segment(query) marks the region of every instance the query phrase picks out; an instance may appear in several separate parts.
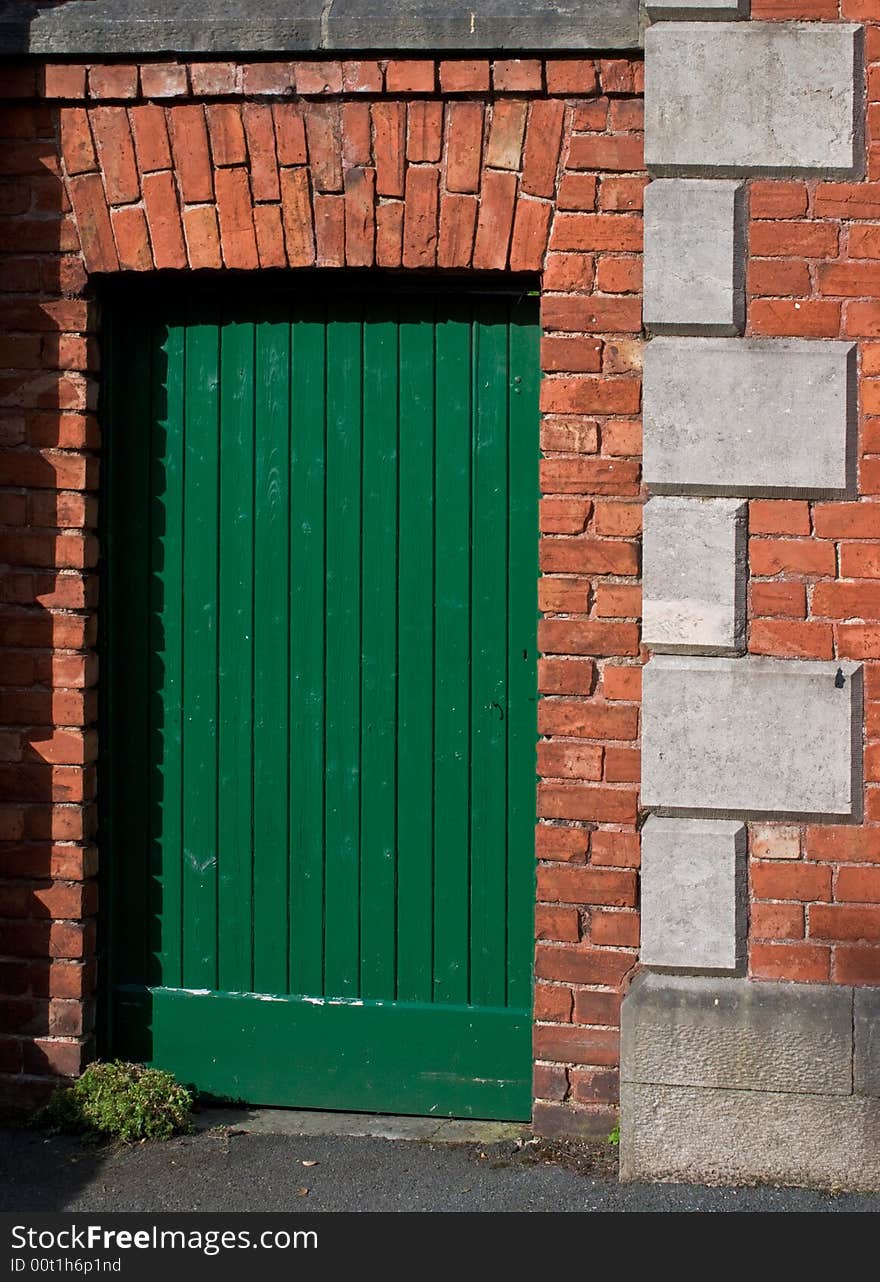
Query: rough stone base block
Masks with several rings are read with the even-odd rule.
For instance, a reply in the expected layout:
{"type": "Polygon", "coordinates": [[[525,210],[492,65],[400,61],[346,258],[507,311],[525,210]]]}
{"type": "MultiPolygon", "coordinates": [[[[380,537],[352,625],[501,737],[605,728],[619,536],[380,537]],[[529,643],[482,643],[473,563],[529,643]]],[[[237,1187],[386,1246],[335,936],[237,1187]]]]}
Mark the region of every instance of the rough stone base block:
{"type": "Polygon", "coordinates": [[[880,1188],[880,1101],[874,1092],[880,1077],[880,1038],[871,1038],[869,1026],[880,1009],[880,989],[652,974],[637,977],[623,1003],[621,1021],[621,1178],[739,1183],[772,1182],[855,1190],[880,1188]]]}
{"type": "Polygon", "coordinates": [[[880,1097],[880,988],[855,989],[853,1018],[854,1028],[854,1049],[853,1062],[854,1088],[857,1093],[870,1096],[880,1097]]]}
{"type": "Polygon", "coordinates": [[[767,1182],[844,1190],[868,1190],[880,1187],[880,1100],[855,1096],[821,1096],[771,1092],[627,1083],[622,1086],[621,1111],[620,1176],[623,1181],[654,1180],[740,1184],[767,1182]]]}
{"type": "MultiPolygon", "coordinates": [[[[634,982],[622,1005],[621,1050],[623,1080],[645,1084],[847,1096],[853,1093],[853,989],[842,985],[803,985],[681,975],[642,974],[634,982]]],[[[880,1043],[874,1052],[863,1054],[867,1070],[880,1071],[880,1043]]]]}

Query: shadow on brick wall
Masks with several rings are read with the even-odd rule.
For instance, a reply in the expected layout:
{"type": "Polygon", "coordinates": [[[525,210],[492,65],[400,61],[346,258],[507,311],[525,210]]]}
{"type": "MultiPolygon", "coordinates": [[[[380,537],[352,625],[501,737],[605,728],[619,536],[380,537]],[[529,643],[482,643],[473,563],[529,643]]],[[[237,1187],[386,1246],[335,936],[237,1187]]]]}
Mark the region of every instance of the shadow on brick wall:
{"type": "Polygon", "coordinates": [[[7,69],[7,92],[21,95],[0,105],[0,449],[3,455],[0,488],[0,857],[0,1098],[24,1106],[42,1098],[55,1080],[78,1072],[91,1051],[95,977],[96,854],[93,847],[96,743],[96,511],[97,457],[95,309],[84,296],[85,278],[60,174],[57,110],[34,98],[36,68],[20,66],[7,69]]]}
{"type": "MultiPolygon", "coordinates": [[[[0,0],[0,49],[5,55],[26,54],[30,46],[30,31],[33,20],[41,11],[57,8],[70,3],[72,0],[0,0]]],[[[86,4],[94,0],[85,0],[86,4]]]]}

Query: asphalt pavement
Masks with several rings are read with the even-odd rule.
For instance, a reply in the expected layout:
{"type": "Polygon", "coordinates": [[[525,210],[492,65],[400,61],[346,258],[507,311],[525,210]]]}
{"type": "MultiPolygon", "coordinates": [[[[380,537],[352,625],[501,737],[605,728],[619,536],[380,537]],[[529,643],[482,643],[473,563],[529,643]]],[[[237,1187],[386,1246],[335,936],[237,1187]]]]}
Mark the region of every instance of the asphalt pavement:
{"type": "Polygon", "coordinates": [[[430,1123],[427,1131],[401,1118],[339,1127],[353,1133],[336,1134],[326,1115],[287,1115],[277,1126],[271,1113],[200,1118],[200,1131],[168,1141],[126,1146],[101,1145],[19,1129],[0,1131],[0,1211],[161,1212],[301,1211],[504,1212],[758,1211],[787,1212],[880,1211],[880,1194],[833,1194],[790,1188],[723,1188],[667,1184],[621,1184],[616,1181],[613,1152],[605,1146],[556,1146],[533,1143],[518,1128],[466,1126],[456,1134],[455,1124],[430,1123]]]}

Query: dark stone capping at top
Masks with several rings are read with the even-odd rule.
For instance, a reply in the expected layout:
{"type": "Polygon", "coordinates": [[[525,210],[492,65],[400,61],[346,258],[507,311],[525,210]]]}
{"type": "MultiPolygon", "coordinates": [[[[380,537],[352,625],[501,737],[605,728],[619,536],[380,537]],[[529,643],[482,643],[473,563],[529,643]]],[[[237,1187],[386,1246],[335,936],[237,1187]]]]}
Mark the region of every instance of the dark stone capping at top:
{"type": "Polygon", "coordinates": [[[427,54],[472,52],[537,53],[640,49],[642,41],[639,0],[470,0],[318,0],[62,0],[48,7],[0,0],[0,55],[27,54],[55,58],[169,54],[261,54],[346,53],[427,54]]]}

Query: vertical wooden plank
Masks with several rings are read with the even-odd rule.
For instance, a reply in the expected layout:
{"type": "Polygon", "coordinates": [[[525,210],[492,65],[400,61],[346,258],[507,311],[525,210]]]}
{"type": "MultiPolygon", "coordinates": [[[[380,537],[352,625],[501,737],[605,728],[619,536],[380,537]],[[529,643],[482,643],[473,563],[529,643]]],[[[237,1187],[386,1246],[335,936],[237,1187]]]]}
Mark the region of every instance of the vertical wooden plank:
{"type": "Polygon", "coordinates": [[[472,432],[470,310],[467,301],[442,301],[436,331],[435,556],[436,575],[435,602],[436,649],[434,663],[435,710],[434,741],[435,806],[434,825],[434,1000],[462,1004],[468,1001],[469,902],[470,650],[470,461],[472,432]]]}
{"type": "Polygon", "coordinates": [[[507,686],[507,333],[505,305],[493,300],[481,300],[475,304],[474,337],[476,353],[474,387],[475,411],[472,470],[472,533],[471,710],[471,1001],[477,1005],[503,1005],[506,992],[506,932],[507,686]]]}
{"type": "Polygon", "coordinates": [[[290,326],[287,314],[275,304],[263,307],[256,329],[255,380],[254,612],[254,781],[253,812],[254,834],[254,987],[257,992],[280,993],[288,990],[289,828],[289,589],[290,512],[289,503],[290,361],[290,326]]]}
{"type": "Polygon", "coordinates": [[[360,599],[360,463],[362,459],[362,323],[357,305],[338,305],[327,327],[327,545],[326,754],[325,983],[327,995],[357,996],[359,972],[360,872],[360,599]]]}
{"type": "Polygon", "coordinates": [[[535,887],[534,832],[535,808],[534,784],[537,731],[537,641],[538,513],[539,332],[536,299],[526,297],[512,305],[509,328],[508,437],[509,441],[508,628],[508,740],[507,823],[508,951],[507,1005],[531,1009],[535,887]]]}
{"type": "Polygon", "coordinates": [[[361,995],[370,998],[393,998],[395,981],[396,781],[397,558],[398,344],[396,306],[370,301],[364,320],[362,608],[361,834],[361,995]]]}
{"type": "Polygon", "coordinates": [[[217,783],[216,763],[217,701],[217,532],[218,500],[217,453],[219,418],[219,335],[215,309],[201,304],[192,306],[186,331],[183,632],[183,716],[182,791],[185,799],[182,828],[183,895],[183,985],[215,989],[217,982],[217,783]]]}
{"type": "Polygon", "coordinates": [[[218,631],[218,837],[219,987],[225,991],[253,990],[253,915],[252,712],[254,497],[254,459],[255,331],[253,322],[225,317],[220,332],[219,522],[218,631]]]}
{"type": "Polygon", "coordinates": [[[433,986],[433,843],[434,545],[433,489],[434,479],[434,326],[427,314],[428,300],[405,300],[401,305],[400,346],[400,432],[399,455],[400,481],[398,551],[399,581],[398,637],[398,901],[397,906],[398,962],[397,995],[400,1000],[431,1001],[433,986]]]}
{"type": "Polygon", "coordinates": [[[324,737],[325,575],[325,417],[326,327],[323,308],[297,308],[292,328],[291,460],[291,592],[290,596],[291,662],[291,712],[290,735],[291,785],[290,820],[291,878],[290,972],[292,992],[323,995],[324,913],[324,737]]]}
{"type": "MultiPolygon", "coordinates": [[[[184,320],[181,310],[171,310],[166,324],[155,323],[152,374],[153,417],[150,480],[152,509],[149,586],[151,639],[150,710],[154,746],[151,833],[151,866],[157,891],[153,903],[151,983],[174,987],[182,984],[182,942],[183,924],[181,843],[183,807],[182,782],[182,658],[184,418],[184,320]]],[[[133,564],[128,567],[135,589],[139,591],[141,568],[133,564]]]]}
{"type": "Polygon", "coordinates": [[[353,302],[337,309],[327,331],[327,396],[326,753],[325,983],[327,995],[357,996],[359,972],[360,711],[361,583],[362,322],[353,302]]]}

